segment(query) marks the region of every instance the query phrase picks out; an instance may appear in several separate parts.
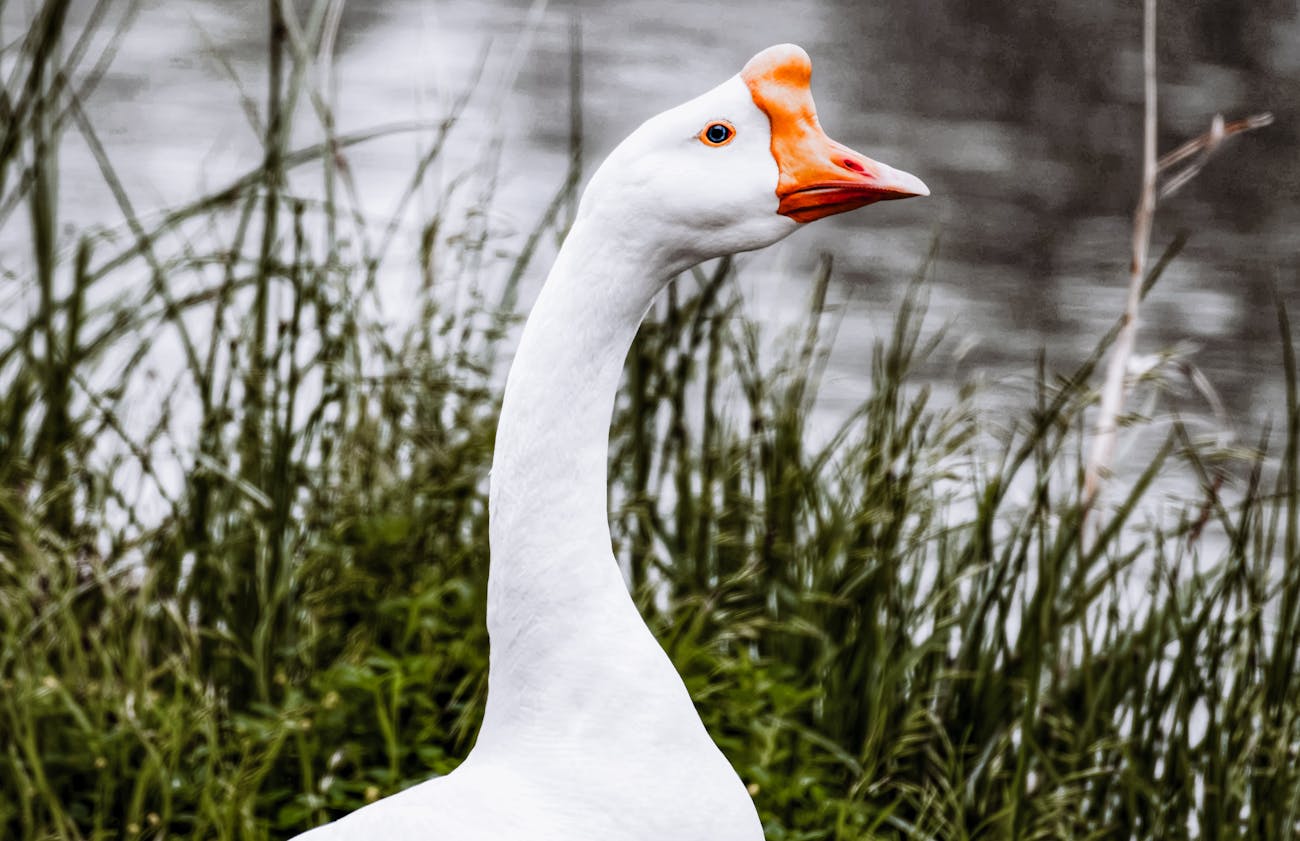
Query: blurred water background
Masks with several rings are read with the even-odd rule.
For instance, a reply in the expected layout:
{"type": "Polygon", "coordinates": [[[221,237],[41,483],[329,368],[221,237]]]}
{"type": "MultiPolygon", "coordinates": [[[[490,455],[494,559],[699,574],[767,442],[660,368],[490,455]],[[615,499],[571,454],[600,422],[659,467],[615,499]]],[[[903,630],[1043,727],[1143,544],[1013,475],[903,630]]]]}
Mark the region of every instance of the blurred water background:
{"type": "MultiPolygon", "coordinates": [[[[581,28],[582,154],[587,174],[639,121],[721,82],[761,47],[786,40],[801,44],[814,56],[814,89],[823,123],[833,137],[875,158],[921,175],[933,191],[930,199],[881,205],[810,227],[770,254],[747,257],[752,273],[799,279],[823,250],[836,256],[835,304],[845,312],[828,381],[829,399],[857,400],[870,346],[898,293],[939,237],[932,308],[956,338],[935,377],[943,388],[972,377],[1000,386],[1024,380],[1041,348],[1051,364],[1070,364],[1091,347],[1122,309],[1131,215],[1139,183],[1141,116],[1140,5],[1112,0],[1091,3],[945,0],[869,4],[836,0],[734,4],[349,0],[341,10],[333,58],[320,61],[320,89],[332,99],[339,132],[409,120],[440,120],[471,84],[476,90],[413,215],[428,214],[458,184],[456,212],[481,215],[486,239],[502,249],[517,246],[565,177],[570,137],[571,26],[581,28]]],[[[1212,116],[1274,111],[1276,125],[1232,141],[1197,180],[1158,210],[1155,253],[1180,230],[1191,239],[1146,306],[1140,352],[1183,346],[1224,397],[1236,421],[1251,425],[1277,409],[1281,391],[1272,289],[1300,304],[1300,113],[1300,4],[1278,0],[1200,0],[1162,6],[1159,30],[1161,152],[1207,129],[1212,116]]],[[[138,211],[144,214],[181,203],[259,165],[263,152],[240,96],[260,104],[266,85],[267,8],[257,0],[151,0],[143,3],[85,108],[138,211]]],[[[364,211],[382,215],[394,205],[430,132],[350,148],[340,158],[357,181],[364,211]]],[[[68,229],[121,225],[121,215],[82,139],[70,131],[64,141],[60,216],[68,229]]],[[[754,309],[768,322],[804,305],[798,283],[746,288],[754,309]]],[[[13,278],[29,273],[20,219],[3,235],[3,269],[13,278]]],[[[401,314],[402,260],[383,280],[395,313],[401,314]]],[[[535,260],[520,299],[527,305],[550,262],[535,260]]],[[[6,39],[21,31],[22,3],[4,8],[6,39]]],[[[299,120],[294,143],[320,139],[320,124],[299,120]]],[[[1183,406],[1195,412],[1206,404],[1193,394],[1183,406]]],[[[300,172],[307,193],[318,179],[300,172]]],[[[413,249],[414,227],[401,239],[413,249]]]]}

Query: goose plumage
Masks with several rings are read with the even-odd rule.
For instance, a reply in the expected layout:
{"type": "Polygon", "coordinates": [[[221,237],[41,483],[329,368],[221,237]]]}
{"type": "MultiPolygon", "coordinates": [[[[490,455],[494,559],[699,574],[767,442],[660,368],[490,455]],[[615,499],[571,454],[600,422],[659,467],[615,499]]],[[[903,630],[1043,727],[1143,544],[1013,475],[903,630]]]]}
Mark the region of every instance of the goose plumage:
{"type": "Polygon", "coordinates": [[[610,154],[585,189],[575,220],[527,321],[506,383],[490,480],[489,689],[484,720],[471,755],[451,774],[424,782],[298,837],[310,841],[578,841],[760,841],[764,835],[751,797],[702,724],[682,681],[631,600],[611,549],[606,499],[609,424],[625,355],[651,302],[673,276],[708,258],[766,247],[807,222],[877,201],[929,194],[922,181],[831,142],[819,126],[810,90],[811,60],[797,45],[776,45],[754,56],[739,73],[701,96],[646,121],[610,154]]]}

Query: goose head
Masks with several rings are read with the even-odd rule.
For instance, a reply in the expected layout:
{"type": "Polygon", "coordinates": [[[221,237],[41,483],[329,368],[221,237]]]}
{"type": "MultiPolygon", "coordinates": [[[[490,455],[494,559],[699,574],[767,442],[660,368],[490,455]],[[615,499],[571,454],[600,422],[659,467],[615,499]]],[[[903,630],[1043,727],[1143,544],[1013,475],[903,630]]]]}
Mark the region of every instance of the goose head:
{"type": "Polygon", "coordinates": [[[613,151],[593,177],[583,197],[578,217],[597,214],[616,225],[619,237],[639,240],[652,248],[666,265],[678,270],[705,259],[764,247],[780,240],[808,222],[880,201],[928,195],[928,189],[919,178],[874,160],[830,139],[820,126],[810,88],[811,60],[801,47],[785,44],[768,48],[753,57],[736,76],[691,101],[649,119],[613,151]]]}

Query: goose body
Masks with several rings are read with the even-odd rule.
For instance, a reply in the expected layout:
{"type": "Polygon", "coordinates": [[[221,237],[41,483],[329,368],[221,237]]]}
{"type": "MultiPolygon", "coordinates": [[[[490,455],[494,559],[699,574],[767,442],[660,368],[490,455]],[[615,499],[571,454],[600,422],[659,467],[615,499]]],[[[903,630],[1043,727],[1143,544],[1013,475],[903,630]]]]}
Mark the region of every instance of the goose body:
{"type": "Polygon", "coordinates": [[[651,301],[674,275],[708,258],[769,246],[808,221],[876,201],[929,193],[919,180],[861,156],[827,138],[818,124],[809,88],[811,65],[805,52],[794,45],[778,45],[759,53],[735,76],[696,99],[648,120],[612,152],[587,186],[571,229],[524,328],[505,389],[490,484],[490,570],[487,615],[490,644],[489,690],[484,721],[472,753],[452,774],[424,782],[299,837],[308,841],[581,841],[761,841],[763,834],[754,805],[742,782],[708,735],[677,672],[638,614],[612,553],[606,511],[608,430],[623,360],[651,301]]]}

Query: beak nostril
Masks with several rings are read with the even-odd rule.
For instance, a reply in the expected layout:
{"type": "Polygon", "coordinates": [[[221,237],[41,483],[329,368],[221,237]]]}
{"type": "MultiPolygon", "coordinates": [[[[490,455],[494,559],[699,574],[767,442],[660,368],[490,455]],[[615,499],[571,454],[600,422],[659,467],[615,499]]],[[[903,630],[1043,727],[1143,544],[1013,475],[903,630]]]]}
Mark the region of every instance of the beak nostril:
{"type": "Polygon", "coordinates": [[[864,166],[851,158],[846,158],[841,161],[842,166],[855,172],[862,173],[866,171],[864,166]]]}

